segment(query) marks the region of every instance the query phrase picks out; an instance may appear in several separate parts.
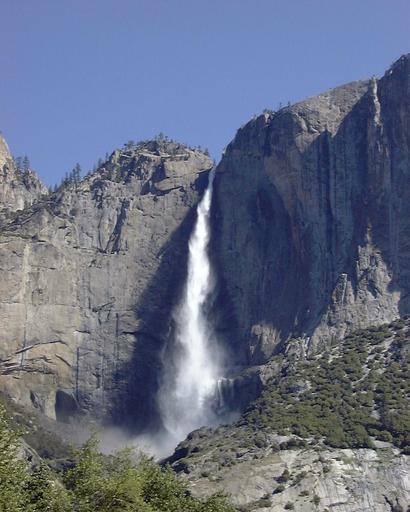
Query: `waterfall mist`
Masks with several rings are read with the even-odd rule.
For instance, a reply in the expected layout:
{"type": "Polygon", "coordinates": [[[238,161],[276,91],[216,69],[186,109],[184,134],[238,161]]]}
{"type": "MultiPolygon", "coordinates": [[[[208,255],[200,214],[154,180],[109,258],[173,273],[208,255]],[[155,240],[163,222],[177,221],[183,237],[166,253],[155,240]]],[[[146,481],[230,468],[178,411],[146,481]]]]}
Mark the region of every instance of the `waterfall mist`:
{"type": "Polygon", "coordinates": [[[218,417],[215,411],[218,400],[218,381],[222,378],[223,354],[217,343],[207,314],[206,307],[214,288],[214,280],[208,253],[210,230],[209,225],[214,174],[213,170],[209,176],[209,183],[204,195],[197,208],[197,220],[189,241],[187,279],[181,300],[173,314],[175,333],[173,341],[165,350],[163,356],[163,374],[158,396],[158,404],[165,433],[163,441],[171,450],[193,430],[205,425],[210,426],[218,423],[218,417]]]}
{"type": "Polygon", "coordinates": [[[173,333],[162,353],[162,372],[160,376],[157,397],[157,404],[162,426],[159,431],[142,433],[136,437],[128,438],[127,434],[115,428],[108,428],[101,434],[102,448],[107,453],[118,447],[127,446],[129,441],[137,448],[159,459],[170,456],[178,444],[192,431],[202,426],[214,426],[237,419],[239,413],[228,409],[234,395],[234,379],[224,377],[226,359],[224,350],[218,345],[209,312],[215,285],[215,281],[208,253],[208,247],[210,239],[210,218],[214,175],[214,171],[210,171],[207,188],[197,207],[197,218],[189,240],[187,270],[187,276],[180,300],[172,313],[173,333]]]}

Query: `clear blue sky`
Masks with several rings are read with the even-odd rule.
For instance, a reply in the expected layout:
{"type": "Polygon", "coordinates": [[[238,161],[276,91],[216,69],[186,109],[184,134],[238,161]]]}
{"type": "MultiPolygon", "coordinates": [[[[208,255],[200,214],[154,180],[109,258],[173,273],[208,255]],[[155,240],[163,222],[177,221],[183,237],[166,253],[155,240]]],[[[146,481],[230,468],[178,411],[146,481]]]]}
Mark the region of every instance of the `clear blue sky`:
{"type": "Polygon", "coordinates": [[[265,108],[275,108],[280,103],[299,100],[345,82],[381,74],[401,54],[410,52],[410,0],[76,0],[0,0],[0,126],[14,155],[28,154],[33,166],[47,184],[53,184],[78,161],[87,171],[99,157],[130,139],[138,140],[152,137],[161,131],[175,139],[208,148],[216,159],[240,125],[265,108]]]}

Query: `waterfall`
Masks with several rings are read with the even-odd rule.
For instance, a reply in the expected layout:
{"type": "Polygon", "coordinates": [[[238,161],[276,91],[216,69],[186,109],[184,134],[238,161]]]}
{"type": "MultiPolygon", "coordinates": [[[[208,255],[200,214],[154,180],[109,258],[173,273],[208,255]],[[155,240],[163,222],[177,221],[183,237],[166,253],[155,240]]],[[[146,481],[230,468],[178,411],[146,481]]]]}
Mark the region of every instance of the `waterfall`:
{"type": "Polygon", "coordinates": [[[210,235],[210,216],[214,174],[213,170],[209,176],[208,186],[197,208],[197,220],[189,241],[187,279],[181,300],[173,314],[175,325],[175,334],[172,345],[163,354],[163,376],[158,395],[158,403],[165,434],[171,449],[191,431],[201,426],[217,424],[217,416],[212,405],[217,402],[218,382],[222,375],[222,353],[216,342],[205,308],[214,287],[214,280],[208,253],[208,247],[210,235]]]}

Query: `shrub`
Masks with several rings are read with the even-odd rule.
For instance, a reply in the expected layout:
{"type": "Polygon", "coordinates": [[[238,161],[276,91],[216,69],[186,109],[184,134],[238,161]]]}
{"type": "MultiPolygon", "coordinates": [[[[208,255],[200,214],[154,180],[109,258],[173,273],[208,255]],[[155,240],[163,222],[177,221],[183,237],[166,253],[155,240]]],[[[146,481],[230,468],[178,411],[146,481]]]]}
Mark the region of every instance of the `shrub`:
{"type": "Polygon", "coordinates": [[[0,510],[7,512],[23,512],[26,508],[28,501],[28,496],[26,491],[26,487],[29,479],[29,474],[25,463],[21,458],[19,454],[20,445],[19,440],[19,434],[10,428],[9,422],[6,413],[5,407],[0,404],[0,510]]]}
{"type": "Polygon", "coordinates": [[[277,482],[282,484],[285,483],[289,480],[290,476],[289,470],[285,469],[282,474],[278,477],[276,479],[277,482]]]}
{"type": "MultiPolygon", "coordinates": [[[[398,336],[388,325],[359,331],[348,336],[343,343],[334,348],[331,360],[328,353],[302,361],[296,361],[273,379],[270,386],[266,387],[260,398],[250,405],[245,415],[244,422],[255,430],[273,431],[281,435],[297,435],[304,438],[303,443],[307,445],[306,438],[312,438],[336,448],[372,447],[371,435],[390,442],[401,448],[410,444],[410,363],[408,354],[397,345],[398,336]],[[371,351],[383,351],[378,362],[375,357],[368,359],[369,345],[374,345],[388,337],[394,337],[393,343],[385,348],[377,347],[371,351]],[[295,385],[299,382],[308,383],[294,393],[295,385]],[[375,409],[379,414],[379,419],[372,414],[375,409]]],[[[299,439],[293,439],[280,444],[280,449],[303,448],[299,439]]],[[[407,330],[401,329],[401,337],[405,332],[406,342],[410,342],[407,330]]],[[[282,361],[276,357],[278,365],[282,361]]]]}
{"type": "Polygon", "coordinates": [[[285,486],[282,484],[279,485],[273,490],[272,494],[278,494],[284,491],[285,490],[285,486]]]}
{"type": "Polygon", "coordinates": [[[378,439],[385,442],[393,442],[393,437],[391,433],[385,430],[378,432],[376,436],[377,438],[378,439]]]}

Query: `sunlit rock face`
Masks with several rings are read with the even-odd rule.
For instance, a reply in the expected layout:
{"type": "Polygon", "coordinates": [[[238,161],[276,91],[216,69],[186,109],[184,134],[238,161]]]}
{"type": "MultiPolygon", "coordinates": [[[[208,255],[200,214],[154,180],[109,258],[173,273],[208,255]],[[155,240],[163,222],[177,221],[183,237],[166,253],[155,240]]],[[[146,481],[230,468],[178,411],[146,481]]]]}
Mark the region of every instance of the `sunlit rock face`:
{"type": "Polygon", "coordinates": [[[95,173],[23,211],[4,225],[0,233],[0,321],[2,328],[0,335],[0,388],[23,404],[32,404],[47,415],[64,421],[86,414],[102,419],[115,419],[125,424],[128,420],[135,426],[148,426],[156,421],[155,395],[160,364],[159,353],[169,329],[170,314],[185,278],[187,245],[195,217],[195,207],[205,188],[212,163],[202,152],[168,141],[145,142],[133,148],[115,152],[95,173]]]}
{"type": "Polygon", "coordinates": [[[337,339],[352,329],[386,322],[410,311],[410,55],[398,60],[382,78],[351,83],[276,112],[263,114],[242,127],[228,147],[216,171],[213,228],[214,239],[213,254],[220,284],[217,306],[219,328],[234,345],[240,362],[257,363],[265,360],[291,337],[302,337],[301,350],[315,350],[327,339],[337,339]]]}
{"type": "Polygon", "coordinates": [[[14,212],[21,210],[37,201],[39,198],[48,194],[48,189],[41,182],[37,176],[33,171],[29,170],[23,173],[19,173],[15,167],[14,162],[7,144],[1,133],[0,136],[0,225],[12,216],[14,212]]]}

